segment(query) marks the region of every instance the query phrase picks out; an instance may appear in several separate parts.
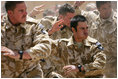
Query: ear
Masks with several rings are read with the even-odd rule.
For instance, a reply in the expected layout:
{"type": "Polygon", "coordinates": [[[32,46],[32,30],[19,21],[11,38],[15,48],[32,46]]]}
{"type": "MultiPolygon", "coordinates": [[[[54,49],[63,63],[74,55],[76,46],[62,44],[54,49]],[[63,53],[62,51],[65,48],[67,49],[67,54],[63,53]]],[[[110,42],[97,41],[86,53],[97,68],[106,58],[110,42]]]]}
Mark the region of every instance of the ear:
{"type": "Polygon", "coordinates": [[[62,19],[64,17],[61,15],[59,15],[59,18],[62,19]]]}
{"type": "Polygon", "coordinates": [[[76,32],[74,28],[72,27],[73,34],[77,33],[76,32]]]}
{"type": "Polygon", "coordinates": [[[100,11],[100,8],[97,8],[98,11],[100,11]]]}
{"type": "Polygon", "coordinates": [[[9,10],[7,12],[10,17],[13,13],[13,11],[9,10]]]}

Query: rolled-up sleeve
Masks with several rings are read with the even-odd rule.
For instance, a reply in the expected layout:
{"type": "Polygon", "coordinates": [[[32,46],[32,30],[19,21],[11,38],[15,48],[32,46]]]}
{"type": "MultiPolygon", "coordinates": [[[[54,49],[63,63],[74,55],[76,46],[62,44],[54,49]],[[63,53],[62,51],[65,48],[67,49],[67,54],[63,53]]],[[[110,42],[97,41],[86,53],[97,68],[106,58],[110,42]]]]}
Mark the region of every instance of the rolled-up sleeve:
{"type": "Polygon", "coordinates": [[[85,74],[86,78],[88,76],[93,76],[102,75],[104,70],[104,67],[106,63],[106,54],[102,51],[98,50],[96,51],[97,53],[93,56],[93,60],[94,62],[87,64],[86,64],[83,66],[85,70],[86,73],[85,74]]]}
{"type": "Polygon", "coordinates": [[[94,54],[93,60],[94,58],[94,62],[87,64],[84,65],[84,69],[87,71],[95,70],[99,69],[103,69],[103,68],[105,65],[106,61],[106,57],[105,52],[104,54],[102,50],[101,52],[98,52],[95,56],[94,54]]]}
{"type": "Polygon", "coordinates": [[[26,53],[27,51],[32,58],[33,59],[40,59],[48,57],[51,53],[52,45],[53,43],[54,45],[53,41],[55,40],[50,39],[47,32],[43,31],[44,30],[39,27],[41,26],[36,26],[38,27],[34,27],[33,30],[34,37],[33,38],[33,46],[29,49],[26,50],[26,53]]]}

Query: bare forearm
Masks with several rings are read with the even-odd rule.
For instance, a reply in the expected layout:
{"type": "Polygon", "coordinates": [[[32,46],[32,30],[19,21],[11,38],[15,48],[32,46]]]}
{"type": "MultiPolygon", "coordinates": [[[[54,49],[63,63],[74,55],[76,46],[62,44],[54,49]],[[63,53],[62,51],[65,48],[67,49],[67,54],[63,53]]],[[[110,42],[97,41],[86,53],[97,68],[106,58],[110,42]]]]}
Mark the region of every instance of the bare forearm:
{"type": "Polygon", "coordinates": [[[32,59],[30,55],[26,52],[24,52],[23,55],[23,59],[32,59]]]}
{"type": "Polygon", "coordinates": [[[54,33],[52,29],[51,28],[48,32],[48,34],[49,36],[53,34],[54,33]]]}
{"type": "MultiPolygon", "coordinates": [[[[7,56],[14,59],[19,59],[20,57],[20,53],[19,55],[18,51],[14,50],[14,51],[4,46],[1,46],[1,53],[5,56],[7,56]]],[[[24,52],[22,58],[23,59],[31,59],[31,56],[26,52],[24,52]]]]}

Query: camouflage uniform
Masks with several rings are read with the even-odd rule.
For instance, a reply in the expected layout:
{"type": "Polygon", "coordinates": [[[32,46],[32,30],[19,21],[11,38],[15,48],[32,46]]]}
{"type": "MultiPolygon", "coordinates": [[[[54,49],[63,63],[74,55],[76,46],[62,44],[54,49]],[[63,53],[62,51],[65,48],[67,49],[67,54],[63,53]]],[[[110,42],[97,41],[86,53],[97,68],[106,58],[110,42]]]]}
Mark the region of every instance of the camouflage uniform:
{"type": "Polygon", "coordinates": [[[43,72],[44,70],[44,74],[45,76],[43,77],[62,77],[60,78],[64,77],[67,78],[67,77],[71,78],[75,77],[73,78],[88,77],[101,77],[102,75],[103,70],[102,70],[105,64],[106,56],[103,51],[103,48],[102,47],[98,41],[88,36],[88,37],[83,43],[79,43],[75,42],[75,41],[72,36],[70,39],[60,39],[59,41],[55,42],[54,46],[53,47],[52,54],[47,58],[42,60],[41,64],[42,68],[43,72]],[[76,73],[70,73],[72,74],[68,76],[64,75],[64,72],[62,68],[67,65],[77,65],[75,66],[79,65],[80,63],[85,69],[85,73],[80,72],[76,73]]]}
{"type": "MultiPolygon", "coordinates": [[[[50,36],[52,39],[56,39],[65,38],[70,38],[72,35],[71,27],[70,29],[68,26],[64,26],[64,27],[50,36]]],[[[47,31],[52,28],[53,24],[55,24],[58,19],[59,18],[51,16],[47,16],[43,18],[42,18],[40,22],[43,26],[44,25],[46,29],[44,30],[48,30],[47,31]]]]}
{"type": "MultiPolygon", "coordinates": [[[[115,13],[112,9],[112,12],[111,16],[107,19],[101,19],[99,13],[96,17],[92,18],[90,17],[92,16],[88,16],[91,14],[85,16],[88,18],[91,18],[92,20],[89,19],[88,22],[89,20],[88,24],[89,22],[88,26],[89,24],[89,35],[94,38],[95,38],[101,42],[101,43],[104,47],[104,52],[106,53],[107,57],[106,65],[104,73],[105,77],[106,77],[110,78],[108,77],[114,78],[112,77],[116,78],[117,76],[117,18],[116,14],[117,16],[116,11],[115,13]]],[[[87,14],[89,13],[84,13],[87,14]]]]}
{"type": "Polygon", "coordinates": [[[47,33],[43,31],[42,26],[43,25],[36,23],[39,22],[31,18],[28,18],[26,22],[24,24],[16,25],[18,26],[13,26],[9,21],[7,15],[4,15],[1,22],[1,40],[2,38],[1,45],[4,46],[5,46],[13,50],[19,51],[20,50],[28,52],[29,55],[31,56],[32,60],[22,60],[14,59],[7,57],[3,55],[2,56],[1,60],[2,68],[1,66],[2,73],[1,71],[2,75],[0,76],[9,78],[18,77],[42,77],[42,71],[40,67],[39,60],[42,58],[44,58],[50,55],[51,51],[51,43],[49,39],[47,38],[49,38],[47,33]]]}
{"type": "MultiPolygon", "coordinates": [[[[105,69],[105,77],[107,77],[116,78],[117,76],[117,18],[115,13],[113,12],[111,17],[110,18],[106,20],[102,19],[101,20],[99,16],[98,16],[95,21],[96,21],[95,23],[97,27],[97,28],[94,29],[94,32],[92,28],[91,30],[91,35],[94,35],[91,37],[93,37],[97,39],[101,42],[105,49],[104,49],[107,56],[107,61],[105,69]]],[[[92,27],[94,27],[93,25],[92,27]]]]}

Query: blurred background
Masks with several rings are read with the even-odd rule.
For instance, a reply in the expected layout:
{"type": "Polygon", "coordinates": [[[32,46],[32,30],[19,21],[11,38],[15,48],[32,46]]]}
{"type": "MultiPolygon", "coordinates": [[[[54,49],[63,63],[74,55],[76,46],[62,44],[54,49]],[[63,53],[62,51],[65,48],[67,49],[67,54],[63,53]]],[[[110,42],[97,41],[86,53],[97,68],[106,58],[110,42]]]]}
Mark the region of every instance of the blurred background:
{"type": "MultiPolygon", "coordinates": [[[[31,12],[31,9],[32,11],[35,6],[39,6],[43,4],[44,6],[40,9],[44,9],[44,11],[47,10],[57,11],[57,10],[60,6],[61,5],[67,3],[71,4],[72,6],[74,3],[74,1],[25,1],[27,6],[27,11],[28,13],[31,12]]],[[[89,7],[88,3],[89,4],[94,6],[95,5],[95,1],[85,1],[85,2],[81,7],[81,9],[86,10],[87,10],[87,4],[89,7]]],[[[115,11],[117,11],[117,1],[112,1],[112,6],[115,11]]],[[[5,1],[1,1],[1,12],[4,13],[5,11],[4,5],[5,1]]],[[[36,16],[37,19],[40,18],[44,17],[43,16],[43,12],[40,12],[40,14],[36,16]]]]}

